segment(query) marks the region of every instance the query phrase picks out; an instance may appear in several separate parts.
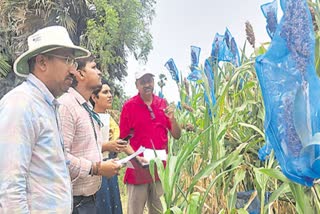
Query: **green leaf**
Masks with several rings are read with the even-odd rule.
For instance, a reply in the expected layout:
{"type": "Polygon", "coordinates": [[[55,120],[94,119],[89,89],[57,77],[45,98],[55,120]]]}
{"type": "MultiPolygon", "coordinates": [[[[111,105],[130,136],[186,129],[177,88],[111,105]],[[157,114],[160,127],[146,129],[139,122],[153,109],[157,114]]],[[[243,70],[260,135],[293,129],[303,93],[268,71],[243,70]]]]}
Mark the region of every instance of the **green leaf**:
{"type": "Polygon", "coordinates": [[[187,214],[190,214],[199,213],[200,209],[199,205],[200,197],[200,193],[198,192],[193,192],[189,197],[187,209],[187,214]]]}
{"type": "Polygon", "coordinates": [[[227,158],[222,158],[221,160],[214,162],[208,165],[193,177],[192,181],[189,187],[188,188],[188,192],[190,192],[193,188],[196,183],[203,178],[208,176],[208,175],[212,174],[212,171],[223,163],[226,159],[227,158]]]}
{"type": "Polygon", "coordinates": [[[265,136],[263,132],[257,127],[253,125],[245,123],[240,122],[239,125],[250,128],[258,132],[260,135],[264,137],[265,136]]]}
{"type": "Polygon", "coordinates": [[[289,183],[290,181],[289,179],[284,176],[284,175],[280,170],[276,169],[268,169],[263,168],[259,169],[260,172],[265,174],[273,178],[275,178],[282,181],[283,182],[289,183]]]}
{"type": "Polygon", "coordinates": [[[229,192],[228,195],[228,209],[230,210],[235,207],[235,205],[237,197],[236,189],[238,188],[239,183],[243,181],[245,177],[245,170],[241,169],[237,170],[235,170],[234,178],[233,182],[234,182],[233,186],[229,192]]]}
{"type": "Polygon", "coordinates": [[[266,204],[266,208],[275,201],[278,200],[280,196],[286,193],[290,192],[290,188],[288,183],[283,183],[280,187],[274,190],[269,199],[268,204],[266,204]]]}
{"type": "Polygon", "coordinates": [[[175,214],[183,214],[182,210],[176,206],[173,207],[172,208],[171,206],[170,211],[169,211],[165,213],[171,214],[171,212],[175,214]]]}
{"type": "Polygon", "coordinates": [[[239,214],[249,214],[249,212],[242,208],[240,209],[238,209],[237,212],[239,214]]]}

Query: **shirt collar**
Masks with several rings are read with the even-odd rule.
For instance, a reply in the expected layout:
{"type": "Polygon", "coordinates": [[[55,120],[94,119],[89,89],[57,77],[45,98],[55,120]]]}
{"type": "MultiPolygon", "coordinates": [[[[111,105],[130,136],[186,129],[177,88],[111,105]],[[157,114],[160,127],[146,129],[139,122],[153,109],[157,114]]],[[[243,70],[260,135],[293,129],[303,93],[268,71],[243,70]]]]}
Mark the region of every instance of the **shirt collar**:
{"type": "Polygon", "coordinates": [[[31,83],[34,86],[44,95],[44,98],[48,104],[53,105],[51,106],[58,105],[58,103],[53,95],[46,86],[43,82],[34,75],[31,72],[27,77],[27,82],[31,83]]]}
{"type": "MultiPolygon", "coordinates": [[[[136,97],[136,101],[139,105],[140,104],[146,105],[142,98],[141,97],[139,92],[138,95],[136,97]]],[[[151,105],[153,105],[156,101],[156,97],[153,93],[152,97],[153,96],[151,105]]]]}
{"type": "Polygon", "coordinates": [[[90,102],[87,102],[84,98],[78,91],[71,87],[70,87],[68,91],[68,93],[72,94],[76,99],[80,105],[84,105],[82,104],[87,103],[89,105],[90,109],[94,109],[93,108],[90,102]]]}

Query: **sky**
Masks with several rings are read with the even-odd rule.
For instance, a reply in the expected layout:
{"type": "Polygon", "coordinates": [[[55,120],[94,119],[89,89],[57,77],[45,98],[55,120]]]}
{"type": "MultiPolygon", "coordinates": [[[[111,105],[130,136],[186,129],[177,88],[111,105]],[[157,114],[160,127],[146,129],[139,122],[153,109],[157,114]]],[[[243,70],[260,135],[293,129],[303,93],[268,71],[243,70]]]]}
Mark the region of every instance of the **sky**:
{"type": "Polygon", "coordinates": [[[126,94],[130,97],[137,94],[134,81],[134,74],[136,70],[145,66],[156,74],[155,83],[155,93],[157,94],[160,89],[157,85],[158,79],[158,75],[161,73],[165,74],[168,80],[163,92],[166,99],[170,102],[179,100],[179,95],[176,83],[173,81],[169,72],[164,66],[169,58],[173,58],[178,69],[182,73],[183,77],[187,77],[190,72],[189,66],[191,62],[190,51],[190,45],[201,47],[200,60],[200,64],[203,64],[205,59],[210,56],[212,43],[216,33],[223,34],[227,27],[237,42],[238,48],[242,49],[246,38],[245,29],[245,22],[248,21],[252,24],[254,30],[257,47],[261,43],[271,41],[265,29],[266,23],[265,19],[261,11],[260,6],[265,3],[271,2],[273,0],[158,0],[155,7],[156,13],[151,27],[151,31],[153,38],[153,49],[150,54],[146,65],[139,63],[132,57],[129,58],[128,65],[128,76],[123,84],[126,94]]]}

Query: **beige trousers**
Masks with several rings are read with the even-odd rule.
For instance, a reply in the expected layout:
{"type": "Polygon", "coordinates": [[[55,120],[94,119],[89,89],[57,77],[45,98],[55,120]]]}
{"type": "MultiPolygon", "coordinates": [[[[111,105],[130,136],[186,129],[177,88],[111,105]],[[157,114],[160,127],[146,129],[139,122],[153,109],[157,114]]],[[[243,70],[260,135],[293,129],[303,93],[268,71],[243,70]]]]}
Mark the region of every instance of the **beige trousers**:
{"type": "Polygon", "coordinates": [[[144,184],[136,185],[127,184],[128,202],[128,214],[143,214],[144,208],[147,201],[148,211],[149,209],[149,214],[158,214],[163,212],[163,209],[161,203],[160,198],[163,194],[163,189],[160,181],[156,181],[158,182],[148,184],[144,184]]]}

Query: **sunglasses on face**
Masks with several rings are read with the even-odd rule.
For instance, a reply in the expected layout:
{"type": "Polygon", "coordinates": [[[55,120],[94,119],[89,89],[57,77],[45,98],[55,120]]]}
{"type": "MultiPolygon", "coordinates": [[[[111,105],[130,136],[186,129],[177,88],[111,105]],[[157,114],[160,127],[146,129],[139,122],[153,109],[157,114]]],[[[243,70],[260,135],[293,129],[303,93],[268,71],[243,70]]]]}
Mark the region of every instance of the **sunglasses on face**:
{"type": "Polygon", "coordinates": [[[46,54],[44,55],[51,56],[56,57],[56,58],[64,60],[64,61],[66,65],[75,67],[76,70],[78,68],[78,64],[75,59],[69,56],[63,56],[52,54],[46,54]]]}

